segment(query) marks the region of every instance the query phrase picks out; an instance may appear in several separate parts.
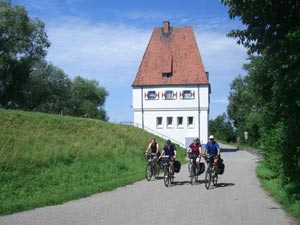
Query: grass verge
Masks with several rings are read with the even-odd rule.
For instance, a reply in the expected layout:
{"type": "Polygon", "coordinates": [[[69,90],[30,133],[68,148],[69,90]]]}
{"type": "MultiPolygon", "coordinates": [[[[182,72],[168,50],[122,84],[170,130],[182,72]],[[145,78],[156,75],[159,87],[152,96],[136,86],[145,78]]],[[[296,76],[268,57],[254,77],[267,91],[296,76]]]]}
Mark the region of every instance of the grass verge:
{"type": "Polygon", "coordinates": [[[268,191],[283,207],[287,212],[291,213],[294,217],[299,218],[300,216],[300,197],[297,190],[299,188],[299,184],[292,184],[284,185],[280,176],[279,176],[267,167],[264,161],[261,161],[258,165],[256,169],[256,171],[257,175],[260,180],[262,187],[268,191]]]}

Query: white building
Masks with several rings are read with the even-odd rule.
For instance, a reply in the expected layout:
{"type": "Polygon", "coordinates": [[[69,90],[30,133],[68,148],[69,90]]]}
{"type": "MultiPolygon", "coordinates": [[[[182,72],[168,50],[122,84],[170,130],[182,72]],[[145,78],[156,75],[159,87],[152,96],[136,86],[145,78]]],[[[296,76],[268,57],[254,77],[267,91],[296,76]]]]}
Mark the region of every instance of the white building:
{"type": "Polygon", "coordinates": [[[208,136],[208,126],[210,95],[210,86],[207,73],[205,71],[197,45],[193,30],[191,26],[181,27],[170,27],[170,23],[167,20],[162,28],[154,28],[153,32],[134,81],[132,85],[133,89],[133,100],[134,124],[148,131],[186,147],[191,143],[193,138],[198,137],[202,143],[206,143],[208,136]]]}

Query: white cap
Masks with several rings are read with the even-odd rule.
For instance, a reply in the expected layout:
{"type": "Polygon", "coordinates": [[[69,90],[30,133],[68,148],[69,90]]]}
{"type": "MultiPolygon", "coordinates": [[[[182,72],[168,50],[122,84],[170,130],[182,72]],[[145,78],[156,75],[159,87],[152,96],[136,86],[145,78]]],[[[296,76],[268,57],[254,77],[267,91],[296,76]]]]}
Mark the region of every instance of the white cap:
{"type": "Polygon", "coordinates": [[[215,136],[211,135],[210,134],[209,139],[214,139],[214,137],[215,136]]]}

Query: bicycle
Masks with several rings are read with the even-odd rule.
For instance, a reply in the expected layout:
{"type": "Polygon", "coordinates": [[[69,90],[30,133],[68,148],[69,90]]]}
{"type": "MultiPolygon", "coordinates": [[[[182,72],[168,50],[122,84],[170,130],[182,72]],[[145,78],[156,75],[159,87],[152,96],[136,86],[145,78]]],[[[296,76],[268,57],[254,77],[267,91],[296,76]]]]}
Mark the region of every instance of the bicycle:
{"type": "Polygon", "coordinates": [[[189,156],[190,159],[188,164],[188,168],[190,175],[191,181],[191,185],[192,185],[197,182],[198,182],[199,171],[196,163],[197,154],[193,153],[190,153],[189,156]]]}
{"type": "Polygon", "coordinates": [[[163,172],[164,179],[164,183],[166,187],[170,187],[174,180],[174,170],[173,172],[170,166],[170,157],[168,155],[164,156],[166,155],[162,156],[161,161],[162,159],[162,165],[164,173],[163,172]]]}
{"type": "Polygon", "coordinates": [[[215,186],[217,185],[218,179],[218,175],[219,174],[215,173],[214,162],[214,157],[209,155],[206,155],[205,158],[208,165],[208,167],[206,171],[205,178],[205,185],[206,189],[210,189],[209,188],[211,184],[211,183],[215,186]]]}
{"type": "Polygon", "coordinates": [[[147,155],[148,161],[146,165],[145,172],[145,177],[149,182],[151,179],[153,175],[156,179],[159,177],[159,171],[160,169],[157,160],[157,154],[155,153],[148,153],[147,155]]]}

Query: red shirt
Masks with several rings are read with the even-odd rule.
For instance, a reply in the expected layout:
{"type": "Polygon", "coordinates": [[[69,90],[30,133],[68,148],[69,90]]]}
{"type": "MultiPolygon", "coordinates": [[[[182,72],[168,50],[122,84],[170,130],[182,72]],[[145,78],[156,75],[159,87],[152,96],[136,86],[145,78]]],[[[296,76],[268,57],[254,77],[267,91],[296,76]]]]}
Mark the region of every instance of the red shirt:
{"type": "Polygon", "coordinates": [[[199,153],[200,151],[200,149],[198,149],[202,146],[200,144],[196,144],[192,143],[193,144],[190,144],[189,148],[193,150],[191,151],[194,152],[199,153]]]}

